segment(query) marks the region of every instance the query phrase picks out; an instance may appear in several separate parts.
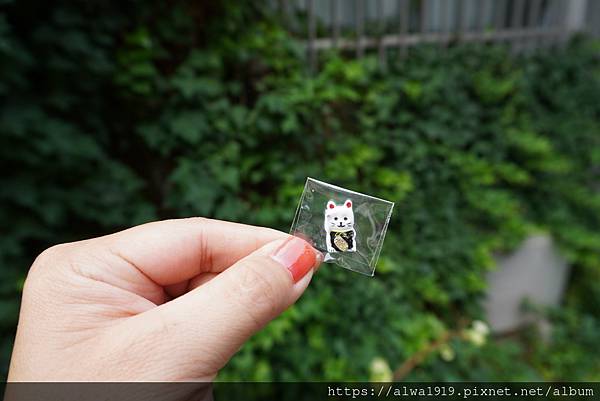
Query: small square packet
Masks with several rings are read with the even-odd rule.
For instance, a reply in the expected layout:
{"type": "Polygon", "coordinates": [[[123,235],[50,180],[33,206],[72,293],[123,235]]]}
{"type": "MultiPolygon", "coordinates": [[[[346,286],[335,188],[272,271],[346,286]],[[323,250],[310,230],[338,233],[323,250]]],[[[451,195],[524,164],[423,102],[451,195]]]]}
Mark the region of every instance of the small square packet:
{"type": "Polygon", "coordinates": [[[332,185],[309,177],[306,182],[292,225],[290,233],[306,240],[314,247],[324,253],[324,263],[334,263],[344,268],[373,277],[394,204],[395,203],[332,185]]]}

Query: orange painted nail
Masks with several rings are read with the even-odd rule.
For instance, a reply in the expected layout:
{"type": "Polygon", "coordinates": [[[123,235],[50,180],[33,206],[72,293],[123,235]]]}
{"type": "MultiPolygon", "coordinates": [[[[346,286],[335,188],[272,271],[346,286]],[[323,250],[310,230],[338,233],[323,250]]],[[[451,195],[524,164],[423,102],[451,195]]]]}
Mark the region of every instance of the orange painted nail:
{"type": "Polygon", "coordinates": [[[288,269],[292,276],[294,283],[298,282],[303,277],[307,274],[309,270],[316,266],[319,261],[316,251],[305,241],[296,237],[291,237],[278,248],[271,256],[271,258],[288,269]]]}

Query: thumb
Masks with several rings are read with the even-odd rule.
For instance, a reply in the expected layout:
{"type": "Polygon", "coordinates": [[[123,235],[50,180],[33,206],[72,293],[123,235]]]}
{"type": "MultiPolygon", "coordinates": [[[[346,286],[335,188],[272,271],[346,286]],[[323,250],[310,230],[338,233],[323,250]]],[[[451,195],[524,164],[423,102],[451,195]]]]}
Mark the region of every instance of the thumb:
{"type": "Polygon", "coordinates": [[[322,255],[301,238],[289,237],[287,239],[273,241],[240,260],[210,281],[180,297],[135,317],[135,324],[153,338],[152,343],[155,351],[164,347],[165,354],[181,367],[182,358],[190,363],[183,366],[203,368],[201,372],[185,372],[186,377],[197,374],[205,375],[217,372],[252,334],[256,332],[295,302],[308,286],[314,270],[322,262],[322,255]]]}

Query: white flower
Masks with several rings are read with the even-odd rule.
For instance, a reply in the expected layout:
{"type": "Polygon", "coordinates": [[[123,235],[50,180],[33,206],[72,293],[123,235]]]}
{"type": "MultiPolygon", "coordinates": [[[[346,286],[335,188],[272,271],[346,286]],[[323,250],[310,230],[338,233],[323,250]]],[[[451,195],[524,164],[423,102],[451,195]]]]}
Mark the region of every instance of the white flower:
{"type": "Polygon", "coordinates": [[[472,326],[473,330],[483,335],[483,336],[487,336],[490,332],[490,329],[488,325],[484,322],[480,320],[477,320],[473,321],[472,326]]]}
{"type": "Polygon", "coordinates": [[[452,347],[451,347],[447,344],[445,344],[441,346],[439,350],[440,356],[443,360],[447,362],[451,362],[455,357],[455,353],[452,347]]]}
{"type": "Polygon", "coordinates": [[[372,361],[370,365],[370,382],[391,382],[393,378],[393,374],[391,369],[389,365],[386,360],[380,357],[375,357],[372,361]]]}
{"type": "Polygon", "coordinates": [[[472,324],[471,328],[464,331],[464,337],[473,344],[477,346],[481,346],[485,344],[487,337],[490,332],[489,326],[484,322],[480,320],[475,320],[472,324]]]}

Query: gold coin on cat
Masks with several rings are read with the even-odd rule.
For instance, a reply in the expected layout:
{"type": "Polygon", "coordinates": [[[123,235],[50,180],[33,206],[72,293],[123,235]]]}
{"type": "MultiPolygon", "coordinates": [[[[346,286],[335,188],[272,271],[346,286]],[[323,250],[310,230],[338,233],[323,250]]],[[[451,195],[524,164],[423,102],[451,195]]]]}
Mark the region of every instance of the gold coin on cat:
{"type": "Polygon", "coordinates": [[[348,250],[348,245],[347,241],[343,239],[341,235],[336,235],[334,241],[334,243],[339,250],[343,252],[348,250]]]}

